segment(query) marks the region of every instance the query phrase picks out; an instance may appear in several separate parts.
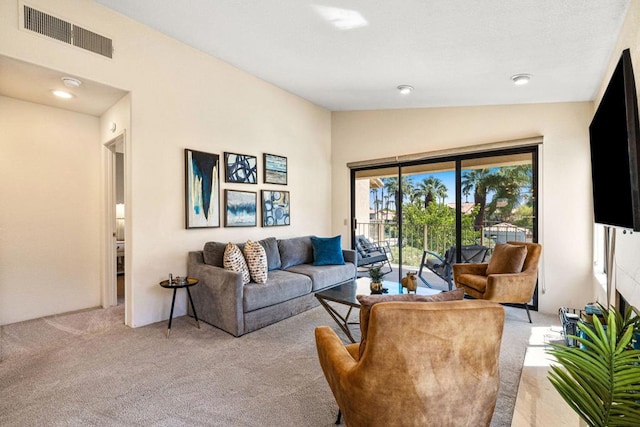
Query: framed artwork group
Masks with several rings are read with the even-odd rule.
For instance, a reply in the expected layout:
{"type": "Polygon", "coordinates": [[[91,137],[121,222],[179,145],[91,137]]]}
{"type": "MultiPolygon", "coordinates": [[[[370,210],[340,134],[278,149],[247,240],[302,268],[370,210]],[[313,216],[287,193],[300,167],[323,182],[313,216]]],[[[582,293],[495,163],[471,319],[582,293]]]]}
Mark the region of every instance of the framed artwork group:
{"type": "MultiPolygon", "coordinates": [[[[224,165],[221,165],[219,154],[207,153],[185,148],[185,210],[186,228],[207,228],[220,227],[220,169],[223,168],[225,183],[242,184],[258,184],[258,168],[256,156],[227,152],[223,154],[224,165]]],[[[225,188],[224,193],[224,227],[256,227],[258,207],[257,192],[225,188]]],[[[260,193],[261,226],[266,227],[290,225],[290,191],[262,189],[260,193]]],[[[286,157],[263,153],[263,180],[264,184],[288,185],[288,166],[286,157]]]]}

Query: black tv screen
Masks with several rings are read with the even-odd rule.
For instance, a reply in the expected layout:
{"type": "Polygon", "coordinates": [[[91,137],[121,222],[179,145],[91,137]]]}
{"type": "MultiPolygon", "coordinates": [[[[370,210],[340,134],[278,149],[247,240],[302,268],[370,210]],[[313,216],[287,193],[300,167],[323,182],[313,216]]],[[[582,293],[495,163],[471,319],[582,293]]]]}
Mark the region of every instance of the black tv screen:
{"type": "Polygon", "coordinates": [[[591,156],[594,214],[596,223],[640,231],[640,172],[638,168],[640,149],[640,132],[638,126],[638,107],[634,77],[629,50],[627,48],[623,53],[614,71],[589,128],[591,156]]]}

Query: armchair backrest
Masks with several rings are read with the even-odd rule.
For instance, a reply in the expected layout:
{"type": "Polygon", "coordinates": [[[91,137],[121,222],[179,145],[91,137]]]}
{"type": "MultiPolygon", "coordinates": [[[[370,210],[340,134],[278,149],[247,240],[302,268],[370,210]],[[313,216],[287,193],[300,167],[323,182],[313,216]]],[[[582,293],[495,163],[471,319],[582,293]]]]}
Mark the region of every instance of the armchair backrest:
{"type": "Polygon", "coordinates": [[[524,246],[527,248],[527,254],[522,268],[522,272],[533,273],[537,273],[538,266],[541,255],[542,249],[542,245],[538,243],[525,242],[517,241],[507,241],[508,244],[524,246]]]}
{"type": "Polygon", "coordinates": [[[495,406],[499,384],[499,355],[504,322],[504,309],[498,304],[486,301],[447,301],[443,302],[381,302],[373,306],[369,323],[367,346],[358,363],[340,382],[346,388],[335,395],[349,425],[489,425],[495,406]]]}

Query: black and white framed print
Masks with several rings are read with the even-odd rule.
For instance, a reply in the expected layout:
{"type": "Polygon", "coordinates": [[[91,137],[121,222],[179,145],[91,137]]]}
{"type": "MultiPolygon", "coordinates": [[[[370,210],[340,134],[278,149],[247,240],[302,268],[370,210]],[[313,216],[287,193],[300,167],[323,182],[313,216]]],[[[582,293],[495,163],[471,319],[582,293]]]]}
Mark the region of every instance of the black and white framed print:
{"type": "Polygon", "coordinates": [[[258,183],[257,174],[257,157],[249,155],[226,152],[224,153],[225,159],[225,182],[232,183],[243,183],[256,184],[258,183]]]}

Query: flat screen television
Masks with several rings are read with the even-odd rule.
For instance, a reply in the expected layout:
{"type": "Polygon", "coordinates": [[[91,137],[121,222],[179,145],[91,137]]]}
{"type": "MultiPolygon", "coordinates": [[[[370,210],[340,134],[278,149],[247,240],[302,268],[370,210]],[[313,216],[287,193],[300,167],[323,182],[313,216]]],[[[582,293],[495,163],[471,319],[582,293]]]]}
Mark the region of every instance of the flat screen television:
{"type": "Polygon", "coordinates": [[[640,231],[640,151],[640,135],[638,113],[638,105],[633,71],[629,49],[623,52],[589,127],[594,213],[595,223],[640,231]]]}

